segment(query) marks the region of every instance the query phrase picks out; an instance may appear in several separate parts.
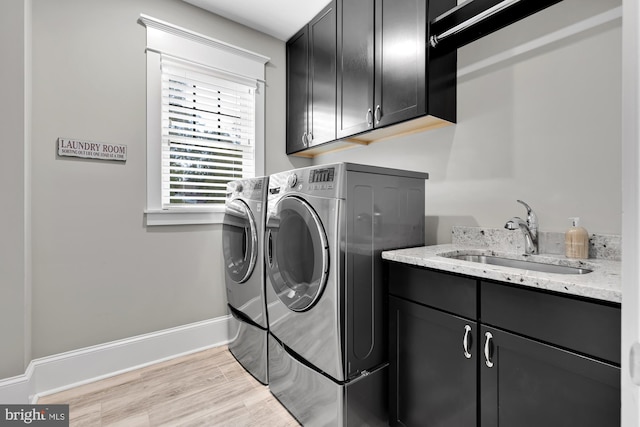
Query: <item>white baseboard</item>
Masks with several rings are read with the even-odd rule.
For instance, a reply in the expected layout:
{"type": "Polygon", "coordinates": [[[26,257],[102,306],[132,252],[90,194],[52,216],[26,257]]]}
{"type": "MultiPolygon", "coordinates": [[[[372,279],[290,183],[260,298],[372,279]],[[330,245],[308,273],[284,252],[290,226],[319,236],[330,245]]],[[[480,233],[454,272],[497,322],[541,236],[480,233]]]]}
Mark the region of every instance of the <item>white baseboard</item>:
{"type": "Polygon", "coordinates": [[[190,353],[227,344],[229,340],[229,327],[234,324],[231,316],[224,316],[182,326],[98,345],[33,360],[29,364],[25,374],[10,378],[0,380],[0,404],[24,404],[37,402],[38,397],[105,378],[190,353]]]}

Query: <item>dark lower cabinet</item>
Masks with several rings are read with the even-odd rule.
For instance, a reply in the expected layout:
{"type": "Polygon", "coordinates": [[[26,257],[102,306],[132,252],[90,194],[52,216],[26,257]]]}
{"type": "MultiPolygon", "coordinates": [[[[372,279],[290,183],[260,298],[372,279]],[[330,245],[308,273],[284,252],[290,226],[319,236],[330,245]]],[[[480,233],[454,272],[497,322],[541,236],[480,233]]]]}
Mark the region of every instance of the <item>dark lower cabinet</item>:
{"type": "Polygon", "coordinates": [[[390,383],[389,396],[391,425],[431,427],[463,427],[470,426],[493,427],[614,427],[620,425],[620,362],[619,342],[606,335],[620,336],[620,306],[496,282],[492,282],[389,262],[390,383]]]}
{"type": "Polygon", "coordinates": [[[391,425],[422,426],[476,426],[477,408],[477,354],[475,350],[478,328],[475,322],[398,298],[390,297],[390,327],[392,331],[390,346],[390,370],[392,380],[390,384],[390,421],[391,425]]]}
{"type": "Polygon", "coordinates": [[[481,426],[556,427],[599,427],[620,425],[620,369],[615,366],[497,329],[482,326],[482,359],[480,371],[481,426]]]}

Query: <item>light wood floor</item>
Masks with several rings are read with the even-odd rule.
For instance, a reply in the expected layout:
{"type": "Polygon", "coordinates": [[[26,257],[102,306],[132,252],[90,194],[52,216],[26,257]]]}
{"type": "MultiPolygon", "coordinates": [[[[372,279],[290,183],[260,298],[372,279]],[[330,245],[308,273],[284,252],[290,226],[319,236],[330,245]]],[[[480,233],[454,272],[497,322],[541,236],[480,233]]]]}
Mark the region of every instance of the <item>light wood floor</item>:
{"type": "Polygon", "coordinates": [[[261,384],[245,371],[229,352],[226,346],[213,349],[174,359],[144,368],[40,398],[37,404],[49,404],[62,403],[70,405],[70,426],[124,426],[128,427],[147,426],[275,426],[299,426],[299,424],[270,393],[267,387],[261,384]]]}

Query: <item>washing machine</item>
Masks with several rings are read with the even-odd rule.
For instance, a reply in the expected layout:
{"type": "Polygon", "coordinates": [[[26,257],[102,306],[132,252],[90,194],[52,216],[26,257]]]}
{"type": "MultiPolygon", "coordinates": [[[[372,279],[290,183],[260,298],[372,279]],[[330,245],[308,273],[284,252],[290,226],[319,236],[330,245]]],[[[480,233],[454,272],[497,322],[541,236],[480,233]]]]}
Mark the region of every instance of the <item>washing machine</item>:
{"type": "Polygon", "coordinates": [[[425,173],[346,163],[338,163],[299,169],[270,176],[265,233],[265,258],[267,305],[269,324],[269,390],[303,425],[352,426],[388,424],[386,383],[388,375],[386,292],[381,255],[383,250],[424,245],[425,173]]]}
{"type": "Polygon", "coordinates": [[[264,384],[268,384],[268,346],[267,342],[268,326],[265,295],[264,246],[263,240],[264,232],[266,200],[268,176],[228,182],[222,235],[225,272],[225,279],[228,307],[234,319],[229,328],[230,337],[229,350],[241,365],[260,382],[264,384]]]}

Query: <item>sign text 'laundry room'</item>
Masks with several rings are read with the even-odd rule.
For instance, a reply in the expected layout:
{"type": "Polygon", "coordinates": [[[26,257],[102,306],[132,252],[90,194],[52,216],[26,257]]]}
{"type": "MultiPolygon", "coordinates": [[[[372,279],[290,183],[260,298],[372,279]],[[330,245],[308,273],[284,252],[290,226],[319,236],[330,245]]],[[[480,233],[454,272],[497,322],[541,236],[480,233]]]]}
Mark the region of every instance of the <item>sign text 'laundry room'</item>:
{"type": "Polygon", "coordinates": [[[98,142],[85,141],[73,139],[62,138],[58,138],[58,155],[63,156],[78,157],[92,159],[122,161],[126,161],[127,157],[127,145],[113,144],[98,142]]]}

